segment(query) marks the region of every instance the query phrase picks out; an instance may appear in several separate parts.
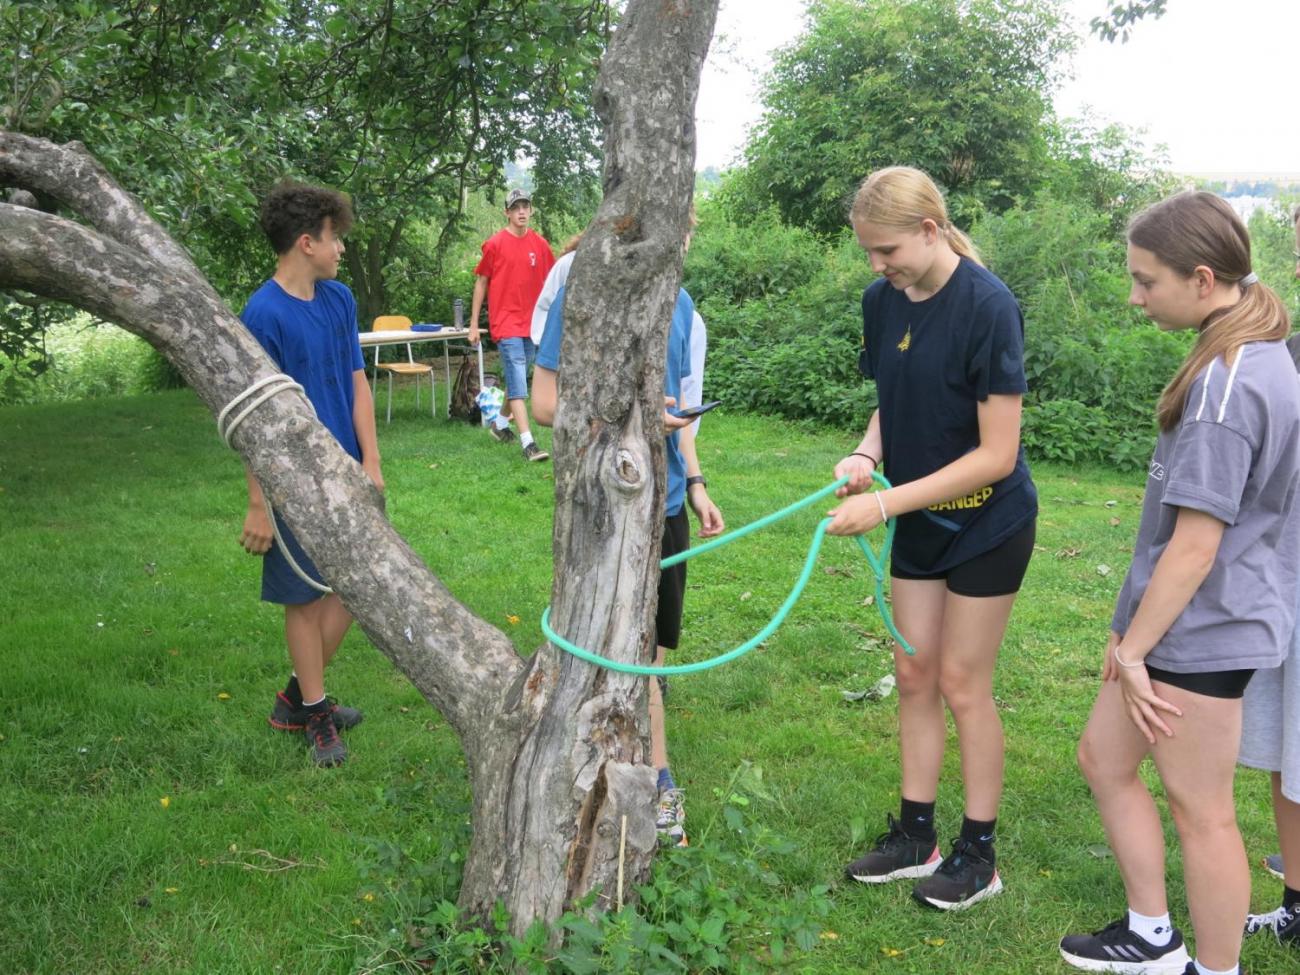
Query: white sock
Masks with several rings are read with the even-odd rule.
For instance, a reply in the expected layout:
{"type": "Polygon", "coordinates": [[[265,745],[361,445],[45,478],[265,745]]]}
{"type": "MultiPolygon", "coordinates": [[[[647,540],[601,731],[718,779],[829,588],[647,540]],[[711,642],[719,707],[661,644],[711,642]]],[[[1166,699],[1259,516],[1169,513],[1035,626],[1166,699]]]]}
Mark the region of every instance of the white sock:
{"type": "Polygon", "coordinates": [[[1155,917],[1151,917],[1140,914],[1130,908],[1128,912],[1128,924],[1131,931],[1153,945],[1159,947],[1169,944],[1172,938],[1173,927],[1168,913],[1155,917]]]}
{"type": "Polygon", "coordinates": [[[304,707],[312,707],[316,706],[320,704],[326,700],[326,695],[322,695],[320,699],[316,701],[310,702],[304,700],[304,707]]]}
{"type": "Polygon", "coordinates": [[[1198,961],[1195,961],[1195,968],[1199,975],[1240,975],[1240,970],[1239,965],[1235,965],[1231,968],[1223,971],[1208,968],[1198,961]]]}
{"type": "Polygon", "coordinates": [[[525,448],[534,441],[533,435],[529,432],[519,434],[520,436],[521,448],[525,448]]]}

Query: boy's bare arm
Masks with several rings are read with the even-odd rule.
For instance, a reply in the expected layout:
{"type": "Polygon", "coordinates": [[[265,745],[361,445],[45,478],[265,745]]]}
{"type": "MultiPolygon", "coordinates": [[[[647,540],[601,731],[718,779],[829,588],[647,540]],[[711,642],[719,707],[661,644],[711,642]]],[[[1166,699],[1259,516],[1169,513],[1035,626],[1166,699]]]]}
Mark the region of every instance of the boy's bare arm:
{"type": "Polygon", "coordinates": [[[468,340],[470,345],[477,346],[480,340],[479,320],[483,301],[487,291],[488,278],[482,275],[476,275],[472,300],[468,340]]]}
{"type": "Polygon", "coordinates": [[[364,470],[378,489],[384,492],[385,485],[381,471],[380,456],[377,440],[377,432],[373,399],[365,371],[365,369],[353,371],[354,393],[353,424],[361,454],[361,463],[364,470]]]}
{"type": "Polygon", "coordinates": [[[244,465],[248,492],[248,507],[240,538],[240,545],[250,554],[263,554],[269,550],[273,537],[273,532],[263,493],[259,483],[249,468],[244,465]]]}

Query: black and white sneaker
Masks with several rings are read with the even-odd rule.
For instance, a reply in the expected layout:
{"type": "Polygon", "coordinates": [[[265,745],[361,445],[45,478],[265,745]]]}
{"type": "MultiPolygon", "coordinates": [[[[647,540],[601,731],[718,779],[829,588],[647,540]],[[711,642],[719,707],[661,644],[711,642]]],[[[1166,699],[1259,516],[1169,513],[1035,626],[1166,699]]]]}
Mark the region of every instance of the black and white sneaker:
{"type": "Polygon", "coordinates": [[[1266,930],[1272,932],[1280,941],[1300,944],[1300,904],[1289,909],[1283,906],[1267,913],[1248,915],[1244,931],[1245,935],[1252,935],[1266,930]]]}
{"type": "Polygon", "coordinates": [[[878,884],[900,879],[928,877],[939,867],[941,856],[937,845],[933,839],[917,839],[906,833],[900,823],[891,815],[887,815],[888,830],[877,838],[875,846],[863,856],[846,867],[846,877],[863,883],[878,884]]]}
{"type": "Polygon", "coordinates": [[[1003,886],[993,861],[985,857],[976,845],[965,839],[958,838],[953,841],[952,852],[945,858],[932,875],[920,881],[913,889],[913,897],[921,903],[942,910],[963,910],[982,900],[1002,892],[1003,886]]]}
{"type": "Polygon", "coordinates": [[[1170,942],[1164,946],[1156,946],[1130,930],[1127,915],[1093,934],[1070,935],[1061,940],[1060,949],[1063,959],[1072,966],[1085,971],[1119,973],[1123,975],[1181,975],[1191,962],[1181,934],[1177,928],[1172,928],[1170,942]]]}
{"type": "Polygon", "coordinates": [[[499,427],[493,424],[488,427],[489,432],[493,438],[502,443],[513,443],[516,439],[515,434],[509,426],[499,427]]]}
{"type": "Polygon", "coordinates": [[[549,453],[544,450],[535,442],[530,442],[522,447],[522,453],[525,460],[529,462],[541,462],[549,459],[549,453]]]}

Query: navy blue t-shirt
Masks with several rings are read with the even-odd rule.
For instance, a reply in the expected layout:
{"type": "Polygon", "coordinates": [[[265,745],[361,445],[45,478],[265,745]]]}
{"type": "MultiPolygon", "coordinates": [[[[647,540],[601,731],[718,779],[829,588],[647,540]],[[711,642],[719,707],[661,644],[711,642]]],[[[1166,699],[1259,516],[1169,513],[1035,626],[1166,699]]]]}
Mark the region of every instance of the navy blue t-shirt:
{"type": "MultiPolygon", "coordinates": [[[[665,377],[665,393],[681,403],[681,380],[691,375],[691,332],[695,311],[692,299],[684,289],[679,289],[672,316],[667,346],[665,377]]],[[[536,356],[536,365],[558,374],[564,323],[563,310],[566,287],[561,286],[548,311],[546,325],[536,356]]],[[[682,510],[685,500],[685,462],[679,446],[679,431],[675,430],[666,437],[666,470],[665,517],[673,517],[682,510]]]]}
{"type": "Polygon", "coordinates": [[[313,300],[305,301],[286,293],[273,278],[253,293],[241,314],[242,321],[280,369],[301,384],[321,423],[329,430],[353,459],[361,460],[353,416],[354,397],[353,372],[365,368],[358,337],[355,297],[345,285],[333,280],[317,280],[313,300]]]}
{"type": "MultiPolygon", "coordinates": [[[[863,294],[864,343],[859,365],[864,377],[876,380],[886,473],[895,485],[922,479],[979,446],[978,404],[992,394],[1024,394],[1027,390],[1023,364],[1023,319],[1017,302],[1005,285],[988,270],[964,257],[948,282],[932,297],[915,303],[883,278],[872,283],[863,294]]],[[[957,499],[899,516],[892,557],[901,569],[918,574],[942,572],[993,549],[1027,525],[1037,514],[1037,494],[1021,447],[1014,471],[1006,478],[957,499]]]]}

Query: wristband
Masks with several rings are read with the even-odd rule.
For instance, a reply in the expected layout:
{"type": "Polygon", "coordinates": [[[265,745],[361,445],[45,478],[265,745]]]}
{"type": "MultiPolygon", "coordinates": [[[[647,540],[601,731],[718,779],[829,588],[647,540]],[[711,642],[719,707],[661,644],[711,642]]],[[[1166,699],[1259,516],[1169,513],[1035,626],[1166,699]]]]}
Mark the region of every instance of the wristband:
{"type": "Polygon", "coordinates": [[[888,516],[884,505],[881,491],[875,491],[873,494],[877,501],[882,518],[882,523],[888,522],[888,516]]]}
{"type": "Polygon", "coordinates": [[[1117,664],[1126,669],[1134,669],[1145,666],[1144,659],[1134,663],[1125,662],[1121,657],[1119,653],[1119,645],[1117,644],[1113,651],[1113,656],[1117,664]]]}
{"type": "Polygon", "coordinates": [[[698,484],[707,488],[707,480],[701,475],[694,475],[686,478],[685,484],[688,489],[693,485],[698,484]]]}
{"type": "Polygon", "coordinates": [[[879,462],[875,457],[863,452],[854,451],[849,454],[849,456],[858,456],[871,461],[874,467],[879,467],[879,462]]]}

